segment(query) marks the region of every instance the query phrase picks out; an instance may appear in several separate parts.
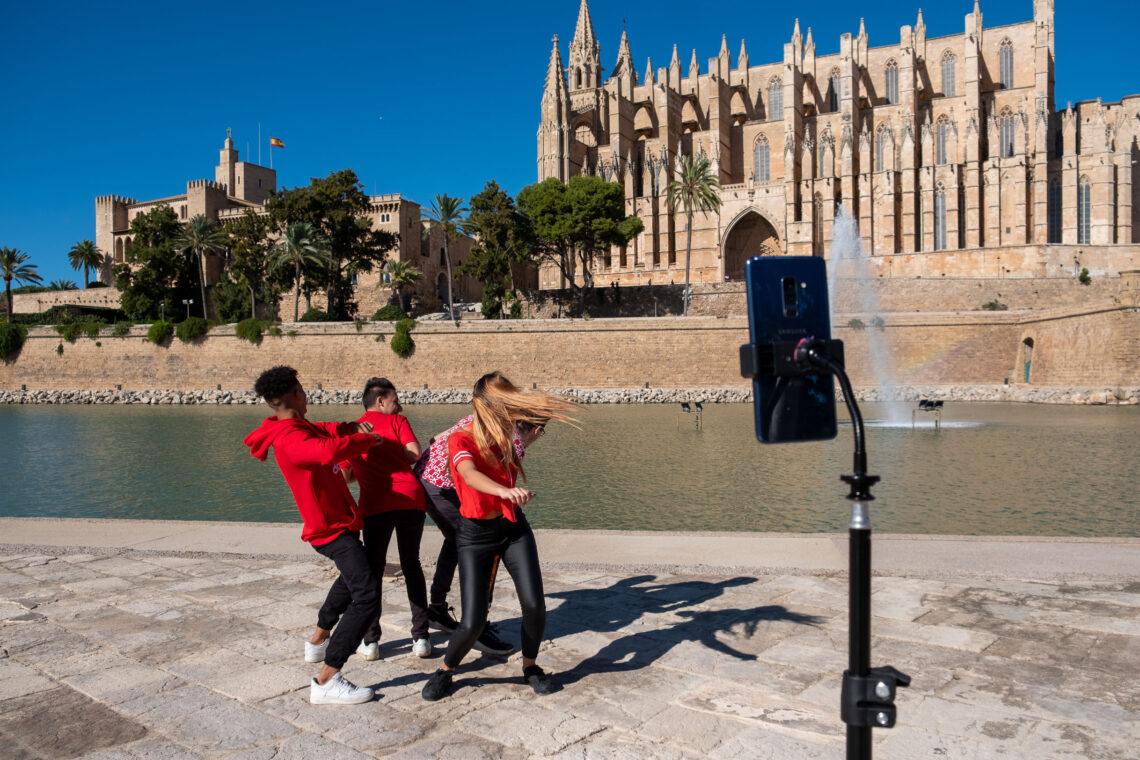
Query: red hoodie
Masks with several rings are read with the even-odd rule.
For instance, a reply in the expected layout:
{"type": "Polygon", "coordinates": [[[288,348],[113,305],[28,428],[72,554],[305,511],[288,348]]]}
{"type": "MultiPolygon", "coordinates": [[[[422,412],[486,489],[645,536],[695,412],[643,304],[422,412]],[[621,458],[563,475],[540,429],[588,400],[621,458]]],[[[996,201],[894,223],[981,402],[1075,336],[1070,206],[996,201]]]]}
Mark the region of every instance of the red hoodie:
{"type": "Polygon", "coordinates": [[[346,531],[359,531],[362,527],[363,519],[337,465],[341,461],[366,452],[375,442],[374,436],[355,432],[355,423],[312,422],[302,419],[279,419],[273,415],[243,439],[253,456],[265,462],[271,445],[280,469],[294,496],[303,522],[302,539],[315,546],[327,544],[346,531]]]}

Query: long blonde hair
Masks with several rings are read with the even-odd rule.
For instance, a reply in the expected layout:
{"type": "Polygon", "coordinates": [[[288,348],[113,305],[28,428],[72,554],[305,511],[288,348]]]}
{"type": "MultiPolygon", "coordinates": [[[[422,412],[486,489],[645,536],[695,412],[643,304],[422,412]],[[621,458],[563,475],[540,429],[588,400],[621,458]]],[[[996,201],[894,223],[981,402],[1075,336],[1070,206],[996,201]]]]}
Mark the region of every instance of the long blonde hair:
{"type": "Polygon", "coordinates": [[[500,372],[496,371],[484,375],[475,383],[473,397],[473,438],[483,458],[498,461],[505,469],[516,468],[526,481],[526,476],[513,444],[516,424],[542,425],[553,419],[573,424],[576,420],[568,414],[574,407],[574,403],[552,393],[541,391],[524,391],[513,384],[500,372]]]}

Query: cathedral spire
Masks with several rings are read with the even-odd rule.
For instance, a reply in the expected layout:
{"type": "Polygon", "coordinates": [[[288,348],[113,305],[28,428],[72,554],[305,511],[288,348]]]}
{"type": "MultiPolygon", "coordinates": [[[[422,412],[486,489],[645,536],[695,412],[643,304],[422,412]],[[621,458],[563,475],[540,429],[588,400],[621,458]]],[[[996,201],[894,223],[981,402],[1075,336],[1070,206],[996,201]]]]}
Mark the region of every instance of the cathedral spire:
{"type": "Polygon", "coordinates": [[[728,50],[726,38],[726,34],[722,34],[722,40],[720,48],[719,55],[724,56],[728,56],[728,50]]]}
{"type": "Polygon", "coordinates": [[[632,79],[632,85],[638,85],[637,75],[635,70],[629,45],[627,32],[623,30],[616,63],[611,75],[610,79],[624,77],[628,77],[632,79]]]}
{"type": "MultiPolygon", "coordinates": [[[[861,17],[859,31],[857,36],[860,38],[866,38],[866,34],[865,23],[864,18],[861,17]]],[[[921,8],[919,12],[921,18],[921,8]]]]}
{"type": "Polygon", "coordinates": [[[670,62],[670,66],[674,65],[674,64],[679,66],[679,60],[678,49],[676,44],[674,44],[672,53],[672,57],[670,62]]]}
{"type": "Polygon", "coordinates": [[[815,44],[814,43],[812,33],[812,28],[808,27],[806,39],[805,44],[805,48],[808,55],[814,55],[815,44]]]}
{"type": "Polygon", "coordinates": [[[552,42],[552,49],[547,72],[545,86],[545,93],[557,95],[560,92],[565,92],[566,88],[565,74],[560,56],[558,35],[554,35],[552,42]]]}
{"type": "Polygon", "coordinates": [[[571,44],[593,45],[597,45],[588,6],[587,0],[581,0],[578,18],[574,38],[571,44]]]}
{"type": "Polygon", "coordinates": [[[796,17],[792,37],[792,42],[797,43],[802,40],[799,19],[796,17]]]}
{"type": "Polygon", "coordinates": [[[742,39],[741,44],[740,51],[738,56],[737,69],[741,71],[745,71],[748,69],[749,61],[744,39],[742,39]]]}
{"type": "Polygon", "coordinates": [[[575,34],[569,48],[569,67],[572,89],[597,88],[601,85],[600,44],[595,37],[587,1],[582,0],[580,7],[575,34]]]}
{"type": "Polygon", "coordinates": [[[925,32],[925,27],[922,10],[923,9],[919,8],[917,17],[916,26],[916,32],[925,32]]]}
{"type": "Polygon", "coordinates": [[[693,50],[689,67],[689,76],[692,78],[699,76],[700,68],[695,47],[693,50]]]}
{"type": "Polygon", "coordinates": [[[655,82],[651,58],[647,56],[647,62],[645,75],[644,77],[643,84],[654,84],[655,82]]]}

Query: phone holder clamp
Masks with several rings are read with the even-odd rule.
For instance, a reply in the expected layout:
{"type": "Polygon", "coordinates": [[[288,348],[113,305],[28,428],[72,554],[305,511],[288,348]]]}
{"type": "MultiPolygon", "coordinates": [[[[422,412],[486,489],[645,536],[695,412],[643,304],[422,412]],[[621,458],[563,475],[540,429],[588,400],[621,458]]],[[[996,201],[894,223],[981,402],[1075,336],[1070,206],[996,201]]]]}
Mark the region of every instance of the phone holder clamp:
{"type": "Polygon", "coordinates": [[[816,362],[814,356],[824,356],[842,367],[844,363],[843,341],[839,340],[821,340],[813,338],[804,338],[797,342],[776,342],[741,345],[740,350],[741,376],[752,379],[771,377],[794,377],[817,374],[821,371],[829,371],[826,367],[816,362]]]}

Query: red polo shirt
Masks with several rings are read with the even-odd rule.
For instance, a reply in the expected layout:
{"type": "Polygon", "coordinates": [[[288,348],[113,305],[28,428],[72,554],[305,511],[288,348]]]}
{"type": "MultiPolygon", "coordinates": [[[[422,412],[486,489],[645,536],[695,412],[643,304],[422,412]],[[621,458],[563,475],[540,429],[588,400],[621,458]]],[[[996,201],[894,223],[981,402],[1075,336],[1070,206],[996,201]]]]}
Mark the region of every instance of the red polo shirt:
{"type": "Polygon", "coordinates": [[[365,452],[341,463],[352,468],[359,483],[359,504],[362,514],[366,517],[384,512],[408,509],[426,510],[423,490],[405,455],[405,445],[418,442],[404,415],[389,415],[369,410],[357,421],[372,423],[373,432],[381,436],[382,441],[365,452]]]}
{"type": "Polygon", "coordinates": [[[479,452],[470,429],[461,429],[451,434],[448,440],[449,462],[450,473],[460,500],[460,512],[462,516],[472,519],[485,519],[497,517],[499,513],[509,521],[517,521],[516,513],[517,507],[509,501],[492,495],[483,493],[469,486],[457,471],[457,465],[466,460],[472,461],[478,471],[500,485],[510,488],[515,487],[517,472],[516,468],[505,469],[496,459],[486,459],[479,452]]]}

